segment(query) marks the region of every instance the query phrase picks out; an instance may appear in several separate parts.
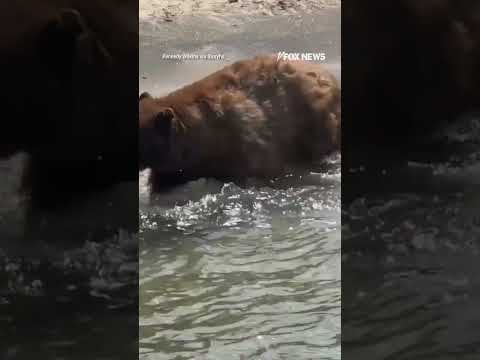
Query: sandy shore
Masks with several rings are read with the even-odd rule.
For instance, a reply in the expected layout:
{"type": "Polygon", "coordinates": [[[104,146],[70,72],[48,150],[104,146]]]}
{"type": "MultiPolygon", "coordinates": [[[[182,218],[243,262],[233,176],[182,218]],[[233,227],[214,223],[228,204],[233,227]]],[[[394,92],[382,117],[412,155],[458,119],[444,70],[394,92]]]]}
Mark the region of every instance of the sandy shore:
{"type": "Polygon", "coordinates": [[[166,22],[174,22],[182,16],[225,16],[237,16],[260,15],[266,16],[283,15],[293,15],[300,12],[305,13],[311,13],[326,8],[339,7],[342,0],[140,0],[139,5],[140,21],[155,21],[162,20],[166,22]]]}

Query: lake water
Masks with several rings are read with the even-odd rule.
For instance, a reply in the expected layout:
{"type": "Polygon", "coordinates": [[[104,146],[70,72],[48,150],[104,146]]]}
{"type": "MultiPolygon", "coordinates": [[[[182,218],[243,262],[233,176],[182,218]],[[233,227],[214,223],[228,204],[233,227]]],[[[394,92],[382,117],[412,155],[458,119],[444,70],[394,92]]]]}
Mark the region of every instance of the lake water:
{"type": "Polygon", "coordinates": [[[340,163],[336,158],[329,173],[308,175],[304,178],[292,177],[288,186],[255,188],[240,188],[233,184],[225,184],[203,179],[189,184],[166,199],[159,197],[141,205],[140,280],[140,350],[142,359],[189,359],[195,356],[201,359],[249,358],[274,359],[290,358],[305,359],[340,359],[340,163]],[[181,205],[173,205],[177,196],[181,205]]]}

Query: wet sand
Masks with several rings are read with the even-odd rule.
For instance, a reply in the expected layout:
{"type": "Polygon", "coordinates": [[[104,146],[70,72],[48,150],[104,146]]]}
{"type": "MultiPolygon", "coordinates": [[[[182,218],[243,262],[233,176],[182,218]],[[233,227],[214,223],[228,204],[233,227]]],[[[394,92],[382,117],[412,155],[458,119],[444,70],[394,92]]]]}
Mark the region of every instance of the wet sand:
{"type": "Polygon", "coordinates": [[[292,15],[300,12],[305,13],[312,13],[325,8],[340,8],[341,0],[206,0],[140,0],[139,4],[140,20],[158,19],[164,22],[176,22],[179,18],[192,15],[205,17],[230,16],[235,17],[249,15],[261,15],[265,16],[284,15],[292,15]]]}

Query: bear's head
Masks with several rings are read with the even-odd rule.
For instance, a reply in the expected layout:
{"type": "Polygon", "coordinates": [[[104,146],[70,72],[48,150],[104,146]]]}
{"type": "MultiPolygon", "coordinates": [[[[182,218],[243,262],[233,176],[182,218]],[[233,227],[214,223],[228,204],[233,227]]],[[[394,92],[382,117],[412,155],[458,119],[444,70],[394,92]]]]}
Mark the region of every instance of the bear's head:
{"type": "Polygon", "coordinates": [[[182,124],[173,108],[164,104],[147,93],[142,93],[139,98],[139,165],[140,169],[151,168],[161,171],[177,171],[181,169],[181,161],[178,149],[180,133],[182,128],[182,124]]]}

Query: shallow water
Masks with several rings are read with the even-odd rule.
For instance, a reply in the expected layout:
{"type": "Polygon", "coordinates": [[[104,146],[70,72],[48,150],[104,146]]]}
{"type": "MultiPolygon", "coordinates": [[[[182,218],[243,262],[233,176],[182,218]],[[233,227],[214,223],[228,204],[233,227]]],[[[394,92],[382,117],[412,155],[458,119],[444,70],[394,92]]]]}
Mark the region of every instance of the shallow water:
{"type": "Polygon", "coordinates": [[[185,193],[194,200],[172,206],[174,194],[166,200],[159,198],[143,204],[141,208],[140,281],[140,349],[142,359],[188,359],[192,358],[219,359],[257,356],[262,359],[280,359],[284,358],[309,359],[340,359],[340,184],[339,159],[335,159],[329,174],[312,174],[304,178],[294,177],[288,179],[289,185],[258,188],[252,187],[240,188],[233,184],[224,184],[203,180],[188,184],[179,195],[180,202],[184,202],[185,193]]]}
{"type": "Polygon", "coordinates": [[[455,139],[475,144],[473,152],[452,154],[451,159],[435,164],[411,164],[403,174],[386,175],[371,181],[385,182],[383,193],[371,191],[342,209],[342,276],[343,293],[342,314],[342,340],[344,356],[349,359],[480,359],[480,316],[477,308],[480,301],[480,281],[478,276],[480,255],[480,144],[478,134],[472,131],[469,139],[456,135],[455,139]]]}

